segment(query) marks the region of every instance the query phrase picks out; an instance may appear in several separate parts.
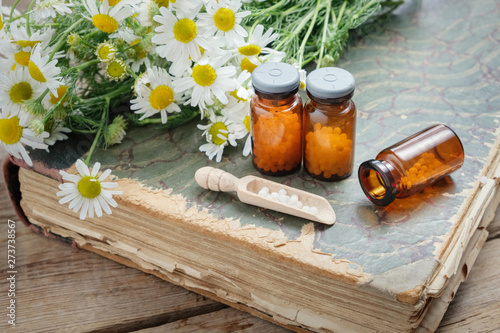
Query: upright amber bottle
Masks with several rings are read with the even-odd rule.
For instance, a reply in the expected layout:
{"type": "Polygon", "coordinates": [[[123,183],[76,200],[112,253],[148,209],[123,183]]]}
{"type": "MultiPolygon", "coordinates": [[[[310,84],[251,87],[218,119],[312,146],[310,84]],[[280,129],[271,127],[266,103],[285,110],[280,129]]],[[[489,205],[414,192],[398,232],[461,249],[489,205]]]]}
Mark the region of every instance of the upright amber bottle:
{"type": "Polygon", "coordinates": [[[402,141],[381,151],[374,160],[369,160],[361,164],[358,173],[360,183],[364,192],[373,203],[380,206],[387,206],[397,198],[402,198],[410,196],[418,192],[438,179],[447,175],[460,168],[464,160],[464,152],[462,144],[455,132],[445,125],[438,124],[425,129],[402,141]]]}
{"type": "Polygon", "coordinates": [[[304,164],[306,171],[314,178],[326,181],[334,181],[346,178],[352,173],[354,162],[354,152],[356,117],[356,108],[354,103],[351,99],[353,95],[355,87],[354,77],[346,70],[331,67],[318,69],[310,73],[306,80],[306,87],[309,98],[304,107],[304,123],[303,127],[304,164]]]}
{"type": "Polygon", "coordinates": [[[280,176],[292,173],[300,169],[302,160],[301,138],[302,102],[298,92],[300,81],[300,76],[296,68],[288,64],[282,63],[266,63],[255,69],[252,74],[252,82],[255,92],[251,102],[252,161],[255,167],[259,172],[269,175],[280,176]]]}

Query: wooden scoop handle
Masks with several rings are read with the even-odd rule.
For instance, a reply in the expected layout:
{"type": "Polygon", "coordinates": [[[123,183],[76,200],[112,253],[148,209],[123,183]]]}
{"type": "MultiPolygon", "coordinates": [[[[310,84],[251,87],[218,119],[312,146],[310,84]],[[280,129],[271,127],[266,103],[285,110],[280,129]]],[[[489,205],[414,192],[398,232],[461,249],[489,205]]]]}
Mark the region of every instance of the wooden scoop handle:
{"type": "Polygon", "coordinates": [[[227,192],[236,191],[239,179],[232,175],[220,169],[215,168],[211,167],[202,167],[196,171],[195,175],[195,179],[198,184],[202,187],[214,191],[218,191],[227,192]]]}

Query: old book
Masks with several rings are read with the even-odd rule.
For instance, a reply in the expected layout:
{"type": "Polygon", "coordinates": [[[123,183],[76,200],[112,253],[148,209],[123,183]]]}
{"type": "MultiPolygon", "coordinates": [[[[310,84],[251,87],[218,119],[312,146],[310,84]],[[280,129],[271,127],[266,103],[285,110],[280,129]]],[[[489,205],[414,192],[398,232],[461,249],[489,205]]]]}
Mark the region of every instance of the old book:
{"type": "MultiPolygon", "coordinates": [[[[171,132],[150,128],[135,129],[130,132],[130,139],[121,146],[98,152],[96,156],[106,167],[112,167],[125,194],[119,197],[119,206],[111,216],[81,222],[78,216],[57,202],[58,169],[62,168],[72,172],[72,158],[54,160],[52,155],[37,155],[35,166],[36,172],[22,168],[18,172],[20,187],[20,205],[29,222],[46,232],[68,239],[77,246],[156,275],[181,286],[297,331],[324,331],[328,332],[367,331],[403,332],[413,330],[423,323],[432,329],[436,327],[458,285],[465,277],[486,237],[484,216],[499,203],[498,182],[491,178],[483,184],[475,177],[469,182],[462,176],[447,179],[412,198],[400,201],[385,209],[373,207],[364,197],[354,176],[344,182],[327,184],[315,181],[301,173],[278,181],[325,196],[337,211],[337,223],[330,227],[240,203],[234,194],[209,192],[198,186],[193,179],[194,170],[207,164],[205,157],[197,152],[198,138],[186,134],[195,131],[191,123],[184,127],[171,132]]],[[[248,158],[237,158],[234,151],[220,166],[239,176],[255,173],[248,158]]],[[[499,177],[500,155],[497,142],[486,162],[483,174],[489,178],[499,177]]],[[[57,146],[56,156],[64,156],[76,142],[72,141],[57,146]]],[[[14,170],[5,175],[15,175],[15,167],[8,163],[5,168],[14,170]]]]}
{"type": "Polygon", "coordinates": [[[416,11],[410,6],[406,15],[392,21],[386,34],[365,39],[364,43],[350,50],[340,65],[353,73],[357,81],[358,131],[356,149],[356,166],[389,145],[434,123],[445,123],[456,131],[464,143],[466,160],[459,171],[422,192],[384,208],[376,208],[365,198],[355,175],[336,183],[317,182],[302,172],[273,180],[326,197],[337,212],[337,223],[330,227],[240,203],[234,194],[208,192],[194,182],[194,171],[208,164],[229,171],[238,177],[257,174],[248,158],[241,157],[238,149],[229,149],[221,164],[210,163],[198,150],[203,138],[192,123],[171,132],[151,127],[131,129],[122,144],[97,152],[93,158],[112,170],[124,194],[118,198],[119,206],[110,217],[80,221],[78,216],[57,203],[58,169],[74,171],[74,161],[85,154],[89,139],[75,137],[56,146],[51,153],[33,152],[34,170],[27,169],[14,159],[3,166],[13,200],[32,227],[114,260],[156,275],[166,280],[299,332],[402,332],[435,330],[458,286],[466,277],[487,235],[484,229],[499,201],[500,156],[499,101],[497,91],[489,85],[490,76],[484,73],[499,67],[500,57],[495,57],[493,47],[479,41],[477,35],[495,31],[496,15],[475,11],[458,16],[441,13],[439,23],[418,24],[437,12],[433,6],[416,11]],[[461,20],[478,23],[480,13],[483,24],[474,34],[461,20]]]}

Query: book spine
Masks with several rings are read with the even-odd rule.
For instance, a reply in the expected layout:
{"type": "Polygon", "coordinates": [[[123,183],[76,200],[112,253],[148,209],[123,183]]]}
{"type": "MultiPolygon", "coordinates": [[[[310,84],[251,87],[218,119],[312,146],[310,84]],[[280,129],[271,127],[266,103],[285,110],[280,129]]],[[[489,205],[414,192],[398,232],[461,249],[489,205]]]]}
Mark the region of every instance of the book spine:
{"type": "Polygon", "coordinates": [[[58,240],[77,248],[76,243],[73,239],[60,236],[31,223],[25,214],[20,205],[22,198],[22,194],[20,190],[19,173],[20,166],[14,163],[6,156],[2,166],[2,172],[7,193],[8,193],[12,206],[19,219],[31,230],[46,237],[58,240]]]}

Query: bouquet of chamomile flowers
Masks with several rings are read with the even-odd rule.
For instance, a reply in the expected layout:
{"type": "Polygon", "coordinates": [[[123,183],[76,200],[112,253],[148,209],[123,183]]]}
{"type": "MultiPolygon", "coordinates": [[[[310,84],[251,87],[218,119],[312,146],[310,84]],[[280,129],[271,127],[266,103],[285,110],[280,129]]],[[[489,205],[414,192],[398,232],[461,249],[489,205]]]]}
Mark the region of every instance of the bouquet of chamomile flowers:
{"type": "MultiPolygon", "coordinates": [[[[383,5],[381,0],[269,0],[32,0],[26,12],[21,14],[16,7],[20,0],[15,0],[13,7],[1,7],[0,24],[0,142],[10,154],[32,166],[29,150],[43,149],[50,153],[50,147],[58,141],[67,139],[70,132],[91,135],[95,138],[85,160],[77,160],[78,175],[60,172],[65,183],[60,185],[60,204],[67,204],[82,219],[111,212],[110,206],[117,206],[113,196],[122,192],[111,190],[118,184],[104,181],[110,174],[110,169],[99,174],[100,164],[96,162],[91,169],[88,164],[96,147],[107,147],[121,142],[129,125],[155,124],[167,128],[173,128],[196,118],[200,121],[197,127],[207,141],[198,148],[210,159],[221,161],[225,146],[241,144],[243,156],[250,154],[250,99],[253,93],[250,82],[252,71],[263,62],[287,60],[298,68],[311,61],[317,62],[318,66],[337,60],[346,42],[347,32],[372,17],[383,5]],[[119,113],[112,111],[126,104],[130,112],[119,113]]],[[[301,80],[305,81],[305,71],[301,70],[301,80]]]]}
{"type": "MultiPolygon", "coordinates": [[[[251,71],[265,61],[280,61],[285,55],[268,47],[279,35],[259,24],[250,34],[242,25],[242,20],[252,13],[242,9],[242,0],[145,0],[141,1],[121,0],[34,0],[24,15],[13,8],[2,7],[0,42],[0,101],[2,108],[0,118],[0,141],[10,154],[32,165],[28,148],[49,150],[57,141],[67,139],[70,132],[92,134],[95,138],[86,160],[77,162],[79,175],[61,174],[68,183],[61,185],[61,203],[70,203],[70,208],[80,212],[80,217],[102,215],[102,210],[110,213],[109,206],[116,206],[111,195],[119,193],[104,189],[115,185],[98,176],[98,163],[91,171],[87,166],[95,147],[119,144],[124,137],[129,123],[136,125],[152,123],[167,127],[175,127],[196,117],[200,119],[199,131],[208,141],[199,148],[211,159],[221,160],[224,147],[242,142],[244,155],[249,154],[249,99],[252,93],[249,86],[251,71]],[[130,114],[114,115],[113,108],[126,103],[130,104],[130,114]]],[[[103,175],[109,176],[107,169],[103,175]]]]}

